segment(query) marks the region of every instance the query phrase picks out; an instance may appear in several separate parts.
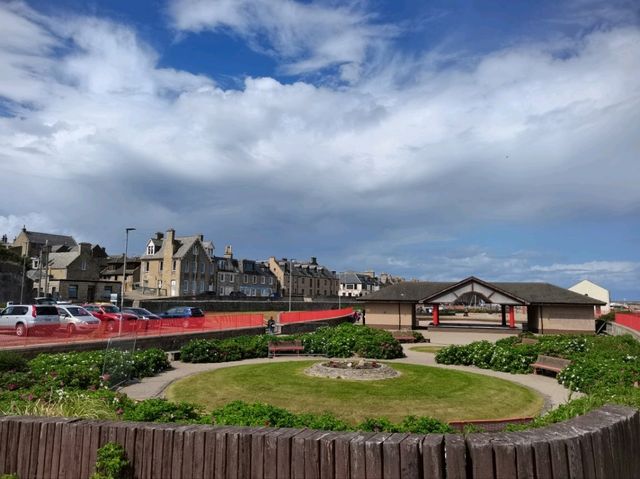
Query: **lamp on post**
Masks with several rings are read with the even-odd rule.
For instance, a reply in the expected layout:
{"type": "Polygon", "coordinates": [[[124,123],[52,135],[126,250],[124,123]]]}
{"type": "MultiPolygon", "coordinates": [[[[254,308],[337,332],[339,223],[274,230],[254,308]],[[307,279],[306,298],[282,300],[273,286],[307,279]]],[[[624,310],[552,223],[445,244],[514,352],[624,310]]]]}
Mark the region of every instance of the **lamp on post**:
{"type": "Polygon", "coordinates": [[[124,321],[123,317],[124,297],[125,293],[126,277],[126,269],[128,249],[128,237],[130,231],[135,231],[137,228],[130,227],[125,229],[125,251],[123,261],[123,272],[121,292],[120,299],[120,317],[119,330],[118,335],[120,336],[122,334],[123,322],[124,321]]]}

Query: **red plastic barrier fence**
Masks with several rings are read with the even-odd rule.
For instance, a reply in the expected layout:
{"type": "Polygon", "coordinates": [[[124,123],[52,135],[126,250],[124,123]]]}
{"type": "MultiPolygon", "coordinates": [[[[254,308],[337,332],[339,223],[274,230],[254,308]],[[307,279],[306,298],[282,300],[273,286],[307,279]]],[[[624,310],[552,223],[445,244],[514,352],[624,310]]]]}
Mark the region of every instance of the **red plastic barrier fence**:
{"type": "Polygon", "coordinates": [[[615,313],[615,323],[628,327],[637,331],[640,331],[640,314],[636,313],[615,313]]]}
{"type": "Polygon", "coordinates": [[[349,307],[350,308],[345,308],[333,310],[312,311],[290,312],[284,312],[280,314],[280,323],[285,324],[290,323],[310,321],[333,319],[353,315],[353,308],[349,307]]]}

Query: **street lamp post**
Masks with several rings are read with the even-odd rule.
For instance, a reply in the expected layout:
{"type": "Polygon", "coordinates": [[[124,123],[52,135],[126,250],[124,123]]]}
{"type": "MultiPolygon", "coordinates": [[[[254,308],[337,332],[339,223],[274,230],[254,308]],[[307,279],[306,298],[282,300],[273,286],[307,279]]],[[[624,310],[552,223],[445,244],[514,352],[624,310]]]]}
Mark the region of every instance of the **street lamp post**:
{"type": "Polygon", "coordinates": [[[130,227],[125,229],[125,250],[123,262],[123,272],[121,292],[120,301],[120,316],[119,331],[118,333],[119,337],[122,333],[123,323],[123,314],[124,300],[126,280],[126,269],[128,249],[128,237],[130,231],[135,231],[137,228],[130,227]]]}
{"type": "Polygon", "coordinates": [[[289,259],[289,274],[290,278],[289,285],[289,312],[291,312],[292,308],[292,265],[293,259],[289,259]]]}

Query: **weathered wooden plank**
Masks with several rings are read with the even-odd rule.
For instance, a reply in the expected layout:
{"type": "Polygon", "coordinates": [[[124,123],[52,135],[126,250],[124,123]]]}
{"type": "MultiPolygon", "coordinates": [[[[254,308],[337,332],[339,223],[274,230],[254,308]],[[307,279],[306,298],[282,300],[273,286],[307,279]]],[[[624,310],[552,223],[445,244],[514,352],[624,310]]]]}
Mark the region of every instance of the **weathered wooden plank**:
{"type": "Polygon", "coordinates": [[[152,452],[151,475],[152,479],[163,479],[167,477],[167,472],[163,468],[163,454],[166,428],[156,427],[152,427],[152,433],[153,435],[152,440],[153,448],[152,452]]]}
{"type": "Polygon", "coordinates": [[[251,435],[251,468],[250,475],[251,479],[263,479],[265,477],[265,436],[274,431],[274,429],[262,427],[263,428],[256,428],[251,435]]]}
{"type": "Polygon", "coordinates": [[[183,434],[182,457],[181,456],[182,464],[182,478],[193,478],[193,468],[194,436],[194,429],[192,426],[184,429],[183,434]]]}
{"type": "Polygon", "coordinates": [[[493,436],[491,443],[493,451],[494,459],[495,475],[496,479],[509,479],[518,477],[516,447],[514,443],[517,439],[516,436],[505,433],[498,433],[493,436]]]}
{"type": "Polygon", "coordinates": [[[444,438],[445,448],[445,459],[446,477],[449,479],[465,479],[467,476],[466,466],[467,458],[466,446],[464,438],[462,435],[454,434],[445,434],[444,438]]]}
{"type": "Polygon", "coordinates": [[[215,442],[215,465],[214,476],[217,478],[221,478],[225,477],[226,459],[226,432],[228,428],[224,427],[216,427],[215,430],[216,439],[215,442]]]}
{"type": "Polygon", "coordinates": [[[306,459],[305,450],[305,439],[309,436],[313,435],[315,431],[311,430],[304,430],[292,437],[291,444],[291,451],[290,455],[291,459],[291,471],[290,473],[292,478],[305,478],[305,463],[306,459]]]}
{"type": "Polygon", "coordinates": [[[208,426],[203,429],[204,433],[204,452],[203,475],[205,479],[213,479],[215,474],[215,461],[216,439],[215,428],[208,426]]]}
{"type": "Polygon", "coordinates": [[[153,424],[146,424],[142,427],[143,457],[142,455],[143,462],[143,466],[141,479],[152,479],[153,465],[153,438],[154,428],[153,424]]]}
{"type": "Polygon", "coordinates": [[[321,476],[321,447],[322,439],[331,435],[333,433],[326,431],[315,431],[313,435],[309,436],[305,441],[305,479],[319,479],[321,476]]]}
{"type": "Polygon", "coordinates": [[[283,429],[275,429],[265,434],[264,439],[264,451],[263,460],[264,478],[269,479],[276,478],[278,474],[277,469],[278,443],[278,437],[283,433],[283,429]]]}
{"type": "Polygon", "coordinates": [[[366,451],[365,444],[367,439],[377,434],[375,433],[358,433],[350,442],[350,477],[353,479],[367,478],[366,461],[366,451]]]}
{"type": "Polygon", "coordinates": [[[39,449],[45,445],[41,441],[41,437],[42,431],[48,421],[48,418],[38,418],[36,422],[34,422],[34,428],[32,432],[32,437],[29,454],[29,462],[28,477],[33,478],[37,476],[39,449]]]}
{"type": "Polygon", "coordinates": [[[61,451],[62,433],[64,422],[64,420],[59,420],[55,424],[54,436],[52,446],[52,456],[51,465],[49,471],[52,477],[59,477],[59,473],[61,458],[61,451]]]}
{"type": "Polygon", "coordinates": [[[401,457],[400,444],[408,437],[408,433],[395,433],[387,436],[381,445],[382,449],[382,462],[383,468],[382,473],[382,477],[387,478],[393,478],[400,477],[401,473],[401,457]]]}
{"type": "Polygon", "coordinates": [[[406,438],[401,441],[399,445],[400,455],[400,473],[399,477],[409,479],[417,479],[421,478],[422,468],[422,442],[425,436],[414,434],[409,434],[406,438]]]}
{"type": "Polygon", "coordinates": [[[535,479],[537,471],[536,472],[535,464],[534,449],[527,439],[524,436],[528,433],[508,433],[509,437],[513,440],[513,445],[515,446],[517,475],[518,479],[535,479]]]}
{"type": "Polygon", "coordinates": [[[471,473],[471,477],[475,479],[487,478],[491,478],[495,477],[495,470],[493,456],[493,447],[491,442],[492,434],[484,433],[470,434],[466,437],[466,443],[471,473]]]}
{"type": "Polygon", "coordinates": [[[182,479],[183,455],[184,435],[189,426],[178,426],[173,431],[172,448],[171,473],[171,477],[177,479],[182,479]]]}
{"type": "Polygon", "coordinates": [[[63,430],[62,452],[61,467],[59,474],[59,478],[74,479],[80,476],[80,471],[75,462],[74,464],[74,452],[76,440],[76,436],[78,431],[74,423],[67,423],[63,430]]]}
{"type": "Polygon", "coordinates": [[[15,439],[18,445],[18,450],[16,472],[19,477],[29,477],[29,473],[30,457],[29,452],[33,436],[34,421],[33,418],[23,418],[19,421],[20,425],[19,434],[15,439]]]}
{"type": "Polygon", "coordinates": [[[225,477],[228,479],[238,479],[239,463],[239,428],[234,427],[228,429],[226,436],[226,458],[225,477]]]}
{"type": "Polygon", "coordinates": [[[205,433],[206,427],[202,426],[199,426],[193,430],[193,460],[192,475],[193,479],[204,479],[205,446],[205,433]]]}
{"type": "Polygon", "coordinates": [[[423,465],[422,465],[425,478],[441,479],[445,478],[445,465],[444,446],[445,442],[444,435],[432,434],[427,434],[422,441],[423,465]]]}
{"type": "Polygon", "coordinates": [[[8,469],[8,455],[9,443],[8,436],[10,425],[10,417],[0,417],[0,473],[11,473],[8,469]]]}
{"type": "Polygon", "coordinates": [[[291,452],[292,438],[304,431],[296,429],[287,429],[289,428],[280,430],[283,431],[277,437],[276,477],[285,479],[291,477],[291,460],[292,462],[291,452]]]}
{"type": "Polygon", "coordinates": [[[95,467],[97,456],[97,451],[99,447],[100,439],[102,435],[102,429],[104,424],[101,420],[96,422],[93,422],[90,426],[91,429],[90,434],[90,446],[88,450],[88,454],[89,472],[90,475],[96,471],[95,467]]]}
{"type": "Polygon", "coordinates": [[[378,479],[382,479],[384,474],[383,467],[384,462],[383,459],[383,442],[392,435],[389,433],[378,433],[365,440],[365,454],[366,476],[367,478],[378,479]]]}
{"type": "Polygon", "coordinates": [[[336,437],[345,433],[337,432],[331,432],[319,438],[320,468],[320,477],[327,479],[336,479],[336,468],[335,445],[335,441],[336,437]]]}
{"type": "MultiPolygon", "coordinates": [[[[50,430],[53,435],[54,425],[54,420],[50,418],[46,421],[44,421],[40,430],[40,437],[37,458],[37,466],[35,475],[36,479],[45,479],[45,470],[47,475],[49,474],[49,470],[46,466],[46,456],[49,449],[50,442],[49,438],[50,430]]],[[[1,467],[0,471],[2,471],[1,467]]]]}
{"type": "Polygon", "coordinates": [[[351,477],[351,463],[350,446],[351,440],[359,435],[356,433],[344,433],[335,437],[334,442],[334,458],[335,462],[334,467],[334,472],[336,479],[347,478],[351,477]]]}
{"type": "Polygon", "coordinates": [[[249,427],[239,427],[235,433],[237,436],[237,468],[236,477],[243,479],[249,478],[251,474],[251,451],[252,433],[257,429],[249,427]]]}
{"type": "Polygon", "coordinates": [[[528,431],[522,435],[526,442],[532,446],[533,450],[536,477],[542,479],[553,479],[553,473],[550,446],[547,437],[542,430],[535,430],[533,431],[528,431]]]}

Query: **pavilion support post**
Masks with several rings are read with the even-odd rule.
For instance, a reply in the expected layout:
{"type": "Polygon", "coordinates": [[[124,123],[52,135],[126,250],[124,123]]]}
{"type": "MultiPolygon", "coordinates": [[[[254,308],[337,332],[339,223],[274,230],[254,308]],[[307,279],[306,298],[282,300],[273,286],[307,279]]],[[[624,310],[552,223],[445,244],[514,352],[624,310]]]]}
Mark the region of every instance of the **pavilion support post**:
{"type": "Polygon", "coordinates": [[[501,307],[501,317],[502,327],[506,327],[507,326],[506,319],[506,305],[502,304],[501,307]]]}
{"type": "Polygon", "coordinates": [[[432,311],[433,311],[432,315],[433,319],[433,324],[434,326],[438,326],[439,324],[439,305],[437,304],[433,304],[432,307],[432,311]]]}
{"type": "Polygon", "coordinates": [[[515,328],[515,306],[513,305],[511,305],[509,309],[509,327],[511,328],[515,328]]]}

